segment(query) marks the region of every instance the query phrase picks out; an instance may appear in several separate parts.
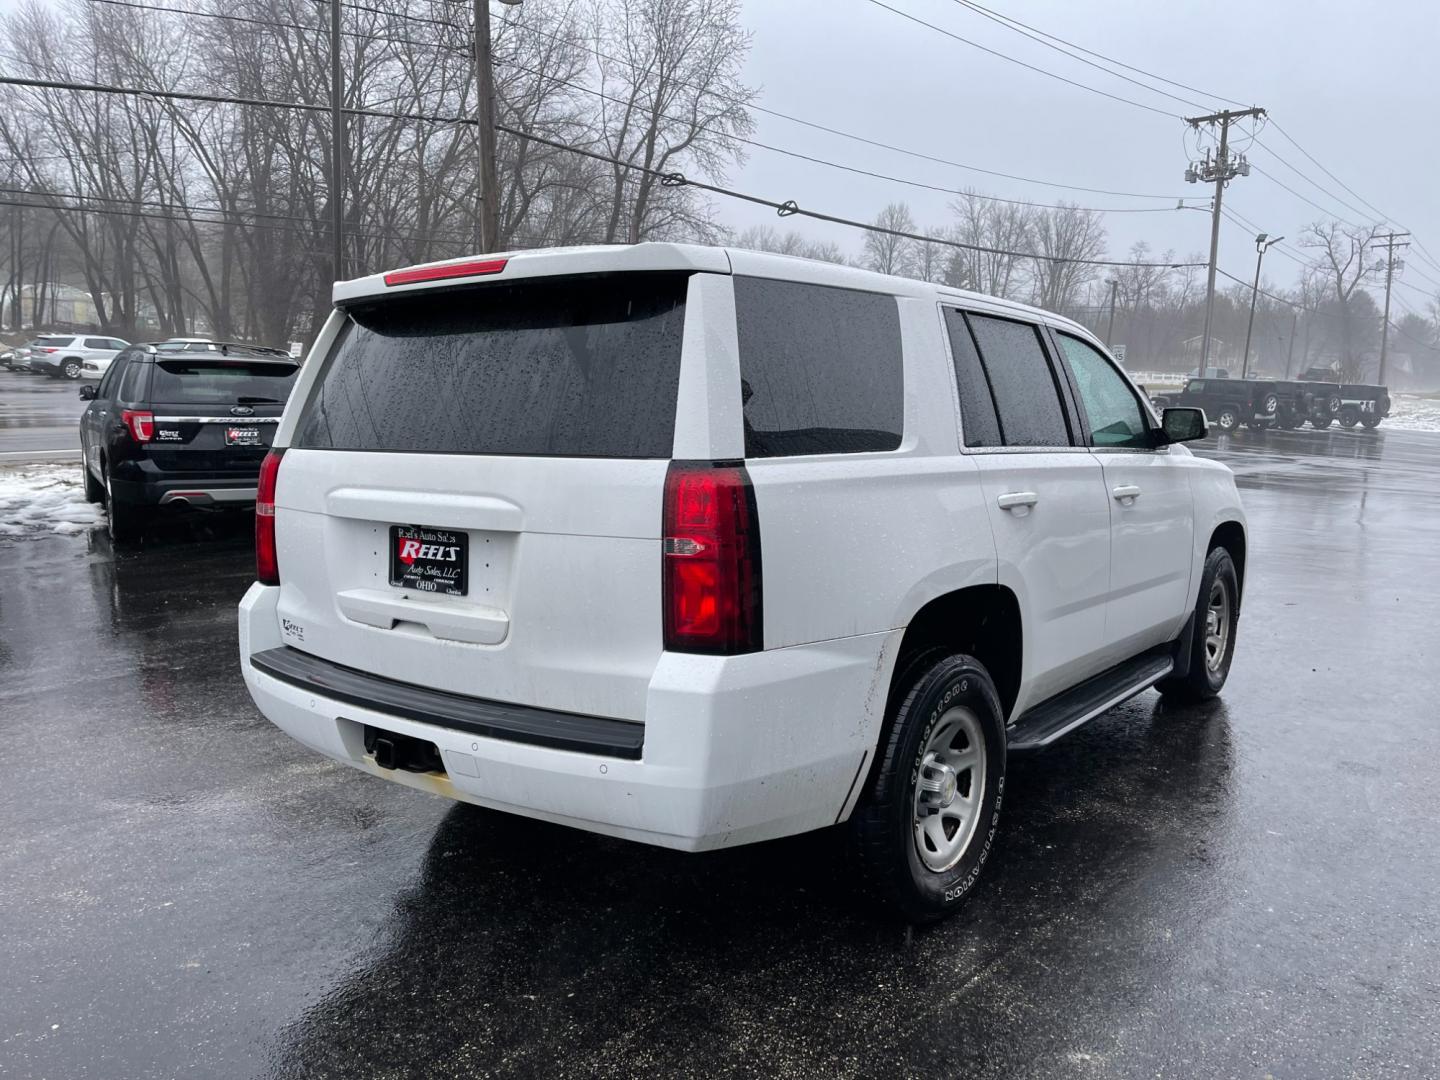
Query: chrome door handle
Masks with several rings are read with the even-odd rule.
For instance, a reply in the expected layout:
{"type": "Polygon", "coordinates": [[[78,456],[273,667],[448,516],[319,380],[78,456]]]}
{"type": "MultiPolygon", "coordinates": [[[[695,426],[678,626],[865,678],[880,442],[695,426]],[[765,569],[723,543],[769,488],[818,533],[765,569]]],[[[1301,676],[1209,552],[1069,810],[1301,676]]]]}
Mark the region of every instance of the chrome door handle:
{"type": "Polygon", "coordinates": [[[1120,485],[1112,488],[1112,496],[1117,500],[1123,503],[1128,501],[1132,502],[1141,495],[1141,489],[1135,485],[1120,485]]]}
{"type": "Polygon", "coordinates": [[[998,495],[997,503],[1000,508],[1007,510],[1033,507],[1038,501],[1037,493],[1025,491],[1026,492],[1015,492],[998,495]]]}

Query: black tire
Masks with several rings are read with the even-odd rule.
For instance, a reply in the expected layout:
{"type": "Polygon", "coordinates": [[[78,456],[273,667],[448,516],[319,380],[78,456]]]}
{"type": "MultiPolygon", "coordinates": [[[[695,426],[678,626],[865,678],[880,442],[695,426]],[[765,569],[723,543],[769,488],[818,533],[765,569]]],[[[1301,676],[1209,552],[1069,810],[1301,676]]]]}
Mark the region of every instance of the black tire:
{"type": "MultiPolygon", "coordinates": [[[[1003,714],[995,687],[983,665],[972,656],[932,653],[909,665],[899,674],[887,713],[887,728],[868,787],[849,822],[852,850],[869,891],[891,911],[914,923],[934,922],[953,912],[971,892],[992,849],[999,820],[1005,777],[1006,743],[1003,714]],[[952,864],[934,870],[922,860],[916,837],[917,788],[930,742],[956,714],[956,706],[967,708],[983,743],[983,782],[973,820],[952,864]]],[[[975,782],[975,768],[963,769],[955,786],[975,782]]]]}
{"type": "Polygon", "coordinates": [[[1360,421],[1366,429],[1373,430],[1378,427],[1383,417],[1371,415],[1361,416],[1360,421]]]}
{"type": "Polygon", "coordinates": [[[1332,426],[1335,421],[1335,417],[1331,416],[1327,416],[1322,418],[1312,416],[1310,420],[1312,427],[1321,430],[1327,429],[1332,426]]]}
{"type": "Polygon", "coordinates": [[[1240,415],[1238,409],[1233,406],[1226,405],[1221,408],[1216,417],[1216,425],[1219,430],[1228,433],[1235,431],[1240,426],[1240,415]]]}
{"type": "Polygon", "coordinates": [[[99,504],[105,502],[105,487],[94,478],[93,474],[83,459],[83,449],[82,451],[82,473],[85,499],[88,503],[99,504]]]}
{"type": "Polygon", "coordinates": [[[77,358],[67,358],[62,362],[59,374],[64,378],[70,380],[78,380],[81,376],[83,366],[82,361],[77,358]]]}
{"type": "Polygon", "coordinates": [[[1350,406],[1343,406],[1338,416],[1338,420],[1342,427],[1349,429],[1354,428],[1361,420],[1361,415],[1356,407],[1350,406]]]}
{"type": "Polygon", "coordinates": [[[107,519],[107,530],[112,541],[118,543],[124,543],[136,540],[143,534],[148,518],[148,513],[144,507],[115,498],[107,469],[104,487],[104,500],[107,519]]]}
{"type": "Polygon", "coordinates": [[[1157,690],[1168,699],[1183,701],[1201,701],[1217,696],[1227,680],[1236,644],[1240,596],[1238,576],[1230,553],[1223,546],[1212,549],[1207,557],[1202,575],[1195,611],[1188,672],[1184,675],[1167,677],[1156,684],[1157,690]],[[1207,641],[1207,621],[1213,590],[1218,584],[1228,591],[1228,624],[1222,649],[1217,652],[1218,662],[1211,664],[1207,641]]]}

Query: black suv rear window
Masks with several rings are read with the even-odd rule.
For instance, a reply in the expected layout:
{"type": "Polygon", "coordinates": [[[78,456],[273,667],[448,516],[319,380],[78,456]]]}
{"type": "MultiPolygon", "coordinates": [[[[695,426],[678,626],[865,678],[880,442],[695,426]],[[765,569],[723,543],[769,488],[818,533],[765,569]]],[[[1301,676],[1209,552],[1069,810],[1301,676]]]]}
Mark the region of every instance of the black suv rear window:
{"type": "Polygon", "coordinates": [[[671,273],[633,273],[580,278],[551,278],[385,298],[351,306],[340,338],[331,351],[300,428],[297,446],[311,448],[537,456],[669,458],[672,451],[688,275],[671,273]]]}
{"type": "Polygon", "coordinates": [[[847,289],[739,276],[734,281],[743,405],[746,457],[765,457],[895,450],[900,445],[903,428],[903,367],[897,300],[892,296],[847,289]]]}
{"type": "Polygon", "coordinates": [[[260,404],[285,403],[299,366],[278,362],[179,358],[155,361],[148,397],[155,402],[169,404],[260,404]]]}

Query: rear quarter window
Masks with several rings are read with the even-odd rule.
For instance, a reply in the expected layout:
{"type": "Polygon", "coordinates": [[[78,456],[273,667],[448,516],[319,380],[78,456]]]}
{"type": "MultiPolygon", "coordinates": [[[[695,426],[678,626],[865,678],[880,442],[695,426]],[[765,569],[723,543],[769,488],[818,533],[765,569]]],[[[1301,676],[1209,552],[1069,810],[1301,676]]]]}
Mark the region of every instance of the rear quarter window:
{"type": "Polygon", "coordinates": [[[792,282],[739,276],[734,280],[746,452],[747,458],[884,451],[898,449],[903,435],[903,363],[897,302],[894,296],[792,282]]]}
{"type": "Polygon", "coordinates": [[[672,273],[632,273],[579,278],[545,278],[381,298],[347,307],[347,321],[329,354],[300,426],[296,445],[308,448],[437,453],[668,459],[672,452],[688,275],[672,273]]]}

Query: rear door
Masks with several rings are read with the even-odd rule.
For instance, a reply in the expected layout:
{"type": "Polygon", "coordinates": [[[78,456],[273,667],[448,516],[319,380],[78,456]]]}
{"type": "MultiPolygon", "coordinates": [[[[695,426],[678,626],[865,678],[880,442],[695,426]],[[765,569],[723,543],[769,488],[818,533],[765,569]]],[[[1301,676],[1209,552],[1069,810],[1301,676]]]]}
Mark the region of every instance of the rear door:
{"type": "Polygon", "coordinates": [[[153,360],[146,399],[155,417],[155,435],[147,447],[148,455],[165,473],[193,472],[216,476],[254,476],[270,446],[299,367],[292,362],[242,356],[159,354],[153,360]]]}
{"type": "Polygon", "coordinates": [[[662,652],[660,533],[664,479],[673,448],[690,275],[685,270],[548,277],[364,296],[346,305],[327,330],[328,354],[308,364],[306,397],[277,476],[276,525],[281,584],[278,612],[286,644],[334,661],[412,684],[474,696],[594,715],[643,720],[648,683],[662,652]]]}
{"type": "Polygon", "coordinates": [[[1054,368],[1043,331],[1036,323],[947,308],[945,314],[960,392],[964,443],[980,471],[999,561],[999,582],[1015,593],[1021,605],[1024,636],[1023,669],[1029,693],[1016,704],[1014,715],[1105,667],[1104,622],[1110,571],[1110,520],[1102,468],[1098,460],[1077,442],[1076,421],[1064,376],[1054,368]]]}
{"type": "Polygon", "coordinates": [[[1153,428],[1137,393],[1107,357],[1085,340],[1057,331],[1055,337],[1073,379],[1091,452],[1101,464],[1108,493],[1111,524],[1110,596],[1106,607],[1105,636],[1109,662],[1117,663],[1175,636],[1188,612],[1193,550],[1194,512],[1188,471],[1167,445],[1156,449],[1153,428]]]}

